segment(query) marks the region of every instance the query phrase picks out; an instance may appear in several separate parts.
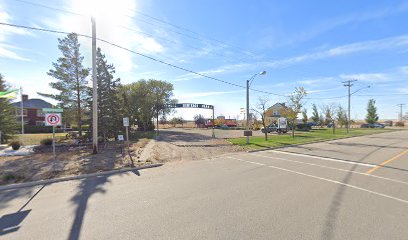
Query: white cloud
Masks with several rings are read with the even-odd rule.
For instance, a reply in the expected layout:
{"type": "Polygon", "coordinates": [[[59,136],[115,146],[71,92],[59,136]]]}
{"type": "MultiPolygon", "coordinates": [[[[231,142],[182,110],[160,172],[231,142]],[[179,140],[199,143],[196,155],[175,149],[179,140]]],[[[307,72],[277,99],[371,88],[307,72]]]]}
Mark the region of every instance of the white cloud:
{"type": "Polygon", "coordinates": [[[376,51],[392,49],[404,47],[402,48],[408,48],[408,34],[399,36],[387,38],[376,40],[372,40],[353,43],[340,46],[332,48],[327,50],[315,52],[279,60],[273,61],[266,63],[266,66],[273,68],[278,68],[285,67],[299,63],[309,61],[317,60],[351,54],[366,51],[376,51]]]}
{"type": "MultiPolygon", "coordinates": [[[[246,70],[251,67],[254,67],[250,64],[243,63],[241,64],[235,64],[227,65],[216,68],[198,72],[199,73],[203,75],[209,76],[213,76],[219,74],[236,72],[242,70],[246,70]]],[[[202,78],[202,76],[192,73],[187,73],[189,74],[184,74],[179,76],[175,78],[174,82],[182,81],[186,81],[199,78],[202,78]]]]}
{"type": "Polygon", "coordinates": [[[237,93],[241,93],[245,91],[246,90],[239,90],[235,91],[220,91],[204,92],[200,92],[187,94],[181,95],[176,95],[176,98],[179,99],[187,99],[191,98],[204,97],[218,95],[232,94],[237,93]]]}
{"type": "MultiPolygon", "coordinates": [[[[13,35],[33,35],[28,32],[25,30],[3,25],[1,26],[0,27],[1,31],[0,32],[0,58],[3,58],[24,61],[29,61],[29,59],[22,56],[18,54],[15,50],[19,49],[18,47],[8,44],[7,43],[13,35]]],[[[0,6],[0,22],[9,23],[13,20],[12,19],[10,15],[3,9],[1,5],[0,6]]]]}
{"type": "MultiPolygon", "coordinates": [[[[96,20],[96,31],[97,37],[144,54],[160,53],[165,51],[164,47],[152,37],[148,37],[138,33],[139,29],[137,25],[133,22],[134,13],[137,8],[134,0],[122,0],[120,4],[113,1],[103,0],[97,1],[87,0],[71,0],[67,3],[66,8],[73,12],[84,14],[84,16],[64,14],[59,15],[57,21],[53,20],[46,20],[45,23],[54,29],[60,29],[64,31],[80,33],[91,35],[91,21],[89,16],[91,15],[90,10],[96,6],[96,9],[93,14],[96,20]],[[133,29],[137,31],[130,31],[127,29],[133,29]]],[[[136,64],[132,57],[136,56],[132,53],[105,43],[97,42],[97,46],[101,47],[103,51],[115,66],[118,72],[128,72],[135,68],[136,64]]],[[[80,38],[81,44],[87,48],[86,52],[90,54],[91,40],[80,38]]]]}
{"type": "Polygon", "coordinates": [[[358,81],[369,82],[386,82],[391,80],[389,74],[383,73],[359,73],[357,74],[341,74],[339,77],[342,79],[346,80],[353,79],[357,79],[358,81]]]}

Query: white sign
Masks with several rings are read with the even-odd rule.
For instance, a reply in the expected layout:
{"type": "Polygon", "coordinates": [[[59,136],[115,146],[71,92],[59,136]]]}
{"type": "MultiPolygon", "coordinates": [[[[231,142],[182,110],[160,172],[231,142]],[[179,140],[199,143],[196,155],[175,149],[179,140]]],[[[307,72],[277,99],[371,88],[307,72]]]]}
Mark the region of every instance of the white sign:
{"type": "Polygon", "coordinates": [[[129,119],[130,118],[126,117],[124,118],[123,119],[123,126],[128,127],[129,127],[129,119]]]}
{"type": "Polygon", "coordinates": [[[48,126],[61,126],[61,114],[59,113],[48,113],[46,114],[45,115],[45,125],[48,126]]]}
{"type": "Polygon", "coordinates": [[[287,122],[286,118],[285,118],[282,117],[278,119],[278,129],[286,129],[287,127],[287,122]]]}
{"type": "Polygon", "coordinates": [[[118,140],[120,141],[124,141],[124,136],[122,135],[118,135],[118,140]]]}

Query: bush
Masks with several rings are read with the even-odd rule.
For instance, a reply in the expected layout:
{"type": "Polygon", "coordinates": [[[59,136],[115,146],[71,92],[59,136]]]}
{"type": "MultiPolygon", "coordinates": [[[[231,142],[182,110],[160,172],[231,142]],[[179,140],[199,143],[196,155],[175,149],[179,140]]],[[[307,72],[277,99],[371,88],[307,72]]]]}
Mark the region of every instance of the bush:
{"type": "Polygon", "coordinates": [[[48,146],[52,145],[53,141],[53,139],[51,138],[44,138],[46,139],[42,139],[40,142],[41,145],[44,146],[48,146]]]}
{"type": "Polygon", "coordinates": [[[396,121],[395,126],[400,127],[404,127],[405,126],[404,122],[400,121],[398,122],[397,123],[396,121]]]}
{"type": "Polygon", "coordinates": [[[18,150],[21,146],[22,145],[20,141],[12,141],[9,145],[11,146],[13,150],[18,150]]]}

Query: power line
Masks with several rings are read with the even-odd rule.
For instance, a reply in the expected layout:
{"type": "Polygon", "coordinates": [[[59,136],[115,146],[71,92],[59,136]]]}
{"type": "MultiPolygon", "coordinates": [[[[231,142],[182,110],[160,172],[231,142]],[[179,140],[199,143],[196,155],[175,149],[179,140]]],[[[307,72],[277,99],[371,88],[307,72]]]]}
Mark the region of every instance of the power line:
{"type": "Polygon", "coordinates": [[[75,15],[87,17],[85,14],[81,14],[76,12],[66,10],[58,8],[52,7],[45,5],[37,3],[35,3],[23,0],[13,0],[15,1],[26,4],[34,6],[36,6],[52,10],[59,11],[75,15]]]}
{"type": "MultiPolygon", "coordinates": [[[[247,87],[241,85],[230,82],[213,77],[194,71],[189,69],[172,64],[156,58],[147,55],[130,49],[119,45],[100,38],[96,38],[98,41],[103,42],[107,44],[121,49],[135,54],[149,59],[166,65],[174,68],[206,78],[210,79],[230,85],[242,88],[246,88],[247,87]]],[[[0,22],[0,25],[2,25],[6,26],[26,29],[61,34],[69,34],[69,32],[54,30],[35,27],[31,27],[27,26],[13,24],[0,22]]],[[[279,96],[287,96],[283,95],[269,92],[255,89],[250,89],[253,91],[279,96]]],[[[84,34],[77,33],[77,35],[83,37],[88,38],[92,38],[91,36],[84,34]]]]}

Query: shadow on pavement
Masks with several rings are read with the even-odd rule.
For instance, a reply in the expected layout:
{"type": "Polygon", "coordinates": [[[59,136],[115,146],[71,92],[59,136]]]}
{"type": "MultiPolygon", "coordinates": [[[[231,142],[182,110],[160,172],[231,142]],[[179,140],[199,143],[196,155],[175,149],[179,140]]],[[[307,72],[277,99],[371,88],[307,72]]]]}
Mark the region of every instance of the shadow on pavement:
{"type": "MultiPolygon", "coordinates": [[[[334,232],[335,234],[337,220],[342,203],[344,199],[344,195],[347,187],[343,185],[340,185],[336,192],[330,205],[329,208],[328,212],[325,218],[325,223],[323,227],[323,231],[321,235],[321,239],[324,240],[329,240],[334,238],[334,232]]],[[[347,174],[343,179],[341,182],[345,184],[349,183],[352,177],[352,172],[356,169],[358,165],[353,165],[352,167],[347,174]]]]}
{"type": "MultiPolygon", "coordinates": [[[[22,206],[20,208],[17,212],[10,214],[3,215],[0,219],[0,236],[10,233],[15,232],[19,230],[20,226],[19,226],[28,215],[31,211],[31,209],[29,210],[23,210],[45,187],[47,185],[43,185],[34,195],[30,197],[28,201],[22,206]]],[[[20,191],[18,190],[12,190],[14,191],[9,191],[12,192],[20,191]]],[[[11,195],[9,196],[17,197],[19,197],[15,195],[11,195]]]]}
{"type": "MultiPolygon", "coordinates": [[[[105,175],[87,178],[83,179],[78,187],[79,188],[77,194],[70,200],[77,206],[75,212],[75,217],[71,227],[68,239],[71,240],[75,240],[79,239],[88,202],[89,198],[96,193],[101,193],[105,195],[106,191],[103,187],[103,185],[111,181],[107,180],[110,176],[117,175],[115,176],[126,174],[126,172],[118,174],[105,175]]],[[[140,172],[137,170],[133,170],[129,171],[136,175],[140,177],[140,172]]]]}
{"type": "Polygon", "coordinates": [[[157,140],[159,141],[172,142],[190,142],[205,141],[210,140],[213,138],[211,136],[207,136],[203,134],[194,133],[190,132],[182,132],[178,131],[164,130],[165,131],[161,131],[159,135],[157,140]]]}

